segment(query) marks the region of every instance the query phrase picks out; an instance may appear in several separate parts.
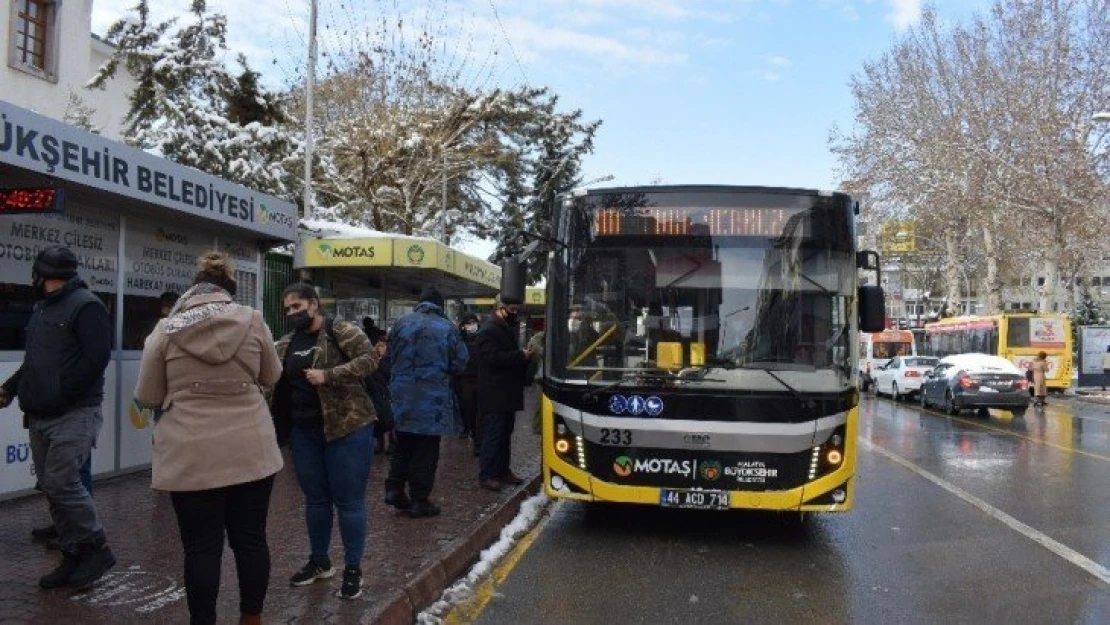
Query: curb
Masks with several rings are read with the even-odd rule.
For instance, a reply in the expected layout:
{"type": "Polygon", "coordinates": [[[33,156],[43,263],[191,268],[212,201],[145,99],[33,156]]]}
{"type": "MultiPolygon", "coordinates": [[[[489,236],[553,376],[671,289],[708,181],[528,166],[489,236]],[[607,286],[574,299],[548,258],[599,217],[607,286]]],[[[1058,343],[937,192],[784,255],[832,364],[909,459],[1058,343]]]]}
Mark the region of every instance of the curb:
{"type": "Polygon", "coordinates": [[[537,475],[522,486],[503,504],[485,519],[466,537],[456,541],[455,546],[435,562],[418,573],[400,590],[395,592],[382,608],[363,621],[375,625],[412,625],[418,614],[437,600],[448,587],[464,574],[473,563],[477,561],[482,551],[495,541],[503,528],[517,516],[524,501],[539,492],[542,476],[537,475]]]}

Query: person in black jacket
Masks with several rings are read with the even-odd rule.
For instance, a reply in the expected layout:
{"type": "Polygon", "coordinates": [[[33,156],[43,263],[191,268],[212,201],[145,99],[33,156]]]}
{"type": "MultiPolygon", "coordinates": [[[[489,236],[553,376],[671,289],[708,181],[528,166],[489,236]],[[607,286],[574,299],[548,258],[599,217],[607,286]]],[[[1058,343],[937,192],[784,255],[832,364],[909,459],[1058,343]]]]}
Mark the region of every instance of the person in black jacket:
{"type": "Polygon", "coordinates": [[[461,314],[459,321],[459,328],[468,349],[469,357],[465,371],[455,378],[455,391],[458,398],[463,426],[463,431],[460,435],[461,438],[472,438],[475,456],[479,456],[481,443],[478,404],[478,363],[479,357],[477,345],[479,322],[477,315],[471,312],[461,314]]]}
{"type": "Polygon", "coordinates": [[[377,326],[372,318],[368,316],[363,319],[363,329],[379,357],[378,367],[366,380],[366,387],[377,413],[378,419],[375,428],[376,452],[391,455],[396,442],[393,429],[394,421],[389,388],[392,365],[387,349],[388,333],[377,326]]]}
{"type": "Polygon", "coordinates": [[[17,396],[28,432],[38,486],[46,495],[64,556],[59,568],[38,580],[43,589],[67,587],[88,588],[117,562],[108,546],[93,498],[80,479],[80,467],[88,460],[101,426],[106,366],[110,360],[112,331],[107,308],[77,276],[78,260],[70,249],[53,245],[39,252],[32,269],[32,282],[39,296],[26,330],[27,340],[23,364],[0,388],[0,408],[6,407],[17,396]]]}
{"type": "Polygon", "coordinates": [[[480,356],[478,364],[478,398],[482,432],[481,458],[479,476],[480,487],[498,492],[504,485],[521,485],[524,481],[510,470],[511,450],[511,436],[514,428],[516,412],[523,409],[526,372],[531,353],[519,347],[519,308],[522,302],[499,298],[494,312],[481,327],[476,343],[480,356]]]}

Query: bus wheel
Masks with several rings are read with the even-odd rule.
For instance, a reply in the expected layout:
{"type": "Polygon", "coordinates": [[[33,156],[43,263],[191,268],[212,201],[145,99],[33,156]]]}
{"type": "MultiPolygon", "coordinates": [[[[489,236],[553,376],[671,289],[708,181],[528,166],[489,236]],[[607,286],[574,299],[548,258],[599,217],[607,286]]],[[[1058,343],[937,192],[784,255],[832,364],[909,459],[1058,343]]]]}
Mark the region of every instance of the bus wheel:
{"type": "Polygon", "coordinates": [[[946,392],[945,404],[946,412],[950,415],[954,416],[959,414],[960,410],[958,406],[955,401],[954,396],[950,390],[946,392]]]}

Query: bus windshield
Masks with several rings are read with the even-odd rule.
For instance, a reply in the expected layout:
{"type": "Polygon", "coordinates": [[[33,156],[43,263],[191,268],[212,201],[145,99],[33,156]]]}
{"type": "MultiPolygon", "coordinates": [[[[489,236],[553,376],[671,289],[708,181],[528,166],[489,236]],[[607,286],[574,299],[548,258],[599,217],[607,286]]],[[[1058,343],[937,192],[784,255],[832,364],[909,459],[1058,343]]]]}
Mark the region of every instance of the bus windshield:
{"type": "Polygon", "coordinates": [[[678,194],[658,194],[643,207],[612,209],[612,197],[578,205],[562,228],[570,244],[552,266],[553,293],[564,308],[566,323],[550,322],[552,377],[587,385],[674,383],[683,386],[833,392],[851,384],[849,313],[854,290],[856,268],[846,207],[816,205],[821,198],[785,196],[796,203],[752,209],[749,195],[742,210],[728,207],[737,197],[710,198],[700,195],[694,209],[678,194]]]}

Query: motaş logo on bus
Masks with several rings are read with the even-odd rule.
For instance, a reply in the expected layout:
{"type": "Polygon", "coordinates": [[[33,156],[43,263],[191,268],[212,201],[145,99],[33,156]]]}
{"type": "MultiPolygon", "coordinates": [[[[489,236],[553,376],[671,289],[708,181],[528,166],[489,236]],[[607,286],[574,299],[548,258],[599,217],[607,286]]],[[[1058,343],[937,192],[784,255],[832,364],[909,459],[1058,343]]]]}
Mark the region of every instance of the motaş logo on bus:
{"type": "Polygon", "coordinates": [[[619,477],[629,477],[632,473],[681,475],[685,477],[690,477],[696,474],[698,465],[697,460],[679,460],[654,458],[650,459],[633,459],[627,456],[618,456],[613,463],[613,472],[619,477]]]}

